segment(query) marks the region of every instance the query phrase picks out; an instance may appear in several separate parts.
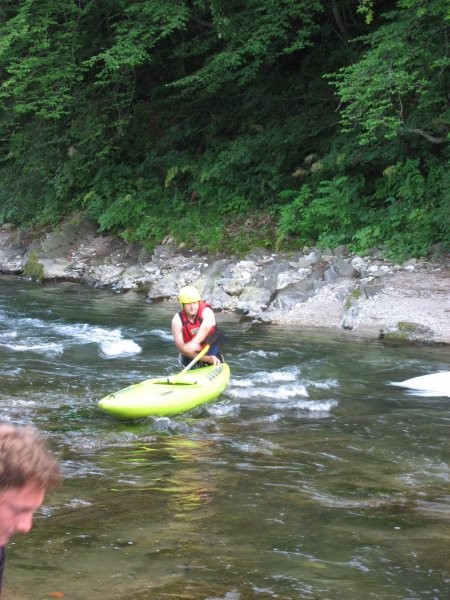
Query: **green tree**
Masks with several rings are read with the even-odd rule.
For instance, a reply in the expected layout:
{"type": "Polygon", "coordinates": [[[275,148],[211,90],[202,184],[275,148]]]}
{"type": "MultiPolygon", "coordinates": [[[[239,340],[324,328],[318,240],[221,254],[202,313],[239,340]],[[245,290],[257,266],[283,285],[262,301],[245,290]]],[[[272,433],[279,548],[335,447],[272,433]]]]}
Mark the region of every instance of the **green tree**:
{"type": "Polygon", "coordinates": [[[196,247],[220,248],[224,243],[242,247],[242,232],[252,229],[254,243],[271,244],[275,221],[280,218],[278,239],[290,244],[347,242],[362,248],[374,244],[413,248],[406,236],[398,235],[398,226],[420,225],[418,249],[445,238],[446,189],[443,175],[448,165],[448,2],[345,0],[93,0],[73,4],[60,0],[2,0],[0,10],[0,220],[47,223],[80,208],[95,218],[103,231],[112,231],[150,246],[169,234],[196,247]]]}
{"type": "Polygon", "coordinates": [[[448,51],[449,21],[449,3],[445,0],[424,3],[420,0],[399,0],[398,9],[387,12],[384,16],[385,22],[373,32],[361,39],[368,46],[359,60],[343,68],[333,77],[343,109],[341,113],[341,120],[344,130],[355,134],[361,144],[392,139],[400,135],[421,136],[431,144],[443,144],[447,142],[450,129],[449,88],[449,75],[450,57],[448,51]]]}

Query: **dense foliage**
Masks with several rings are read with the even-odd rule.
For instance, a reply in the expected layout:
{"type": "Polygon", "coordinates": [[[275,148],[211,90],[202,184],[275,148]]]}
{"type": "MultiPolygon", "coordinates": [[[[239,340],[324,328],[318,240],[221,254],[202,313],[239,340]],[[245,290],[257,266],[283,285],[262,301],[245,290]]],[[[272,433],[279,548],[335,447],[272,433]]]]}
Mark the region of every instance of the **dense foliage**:
{"type": "Polygon", "coordinates": [[[396,257],[406,254],[425,255],[433,243],[449,247],[450,180],[449,41],[450,6],[448,0],[201,0],[81,0],[77,3],[60,0],[1,0],[0,17],[0,220],[22,225],[55,223],[74,211],[83,211],[97,220],[100,230],[151,246],[169,236],[199,249],[244,251],[253,245],[292,249],[313,244],[329,247],[344,243],[360,253],[377,245],[396,257]]]}

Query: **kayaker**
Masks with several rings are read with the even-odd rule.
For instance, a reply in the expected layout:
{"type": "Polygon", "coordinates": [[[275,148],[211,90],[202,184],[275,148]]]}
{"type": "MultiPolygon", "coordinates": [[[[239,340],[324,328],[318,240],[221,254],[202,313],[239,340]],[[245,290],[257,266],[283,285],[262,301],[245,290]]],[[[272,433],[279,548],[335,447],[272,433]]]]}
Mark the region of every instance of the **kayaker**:
{"type": "Polygon", "coordinates": [[[0,594],[2,586],[5,561],[5,546],[12,536],[17,533],[28,533],[32,526],[33,515],[43,502],[46,490],[52,489],[58,486],[61,480],[61,475],[58,461],[49,451],[44,440],[33,427],[24,427],[20,428],[9,424],[0,424],[0,594]]]}
{"type": "MultiPolygon", "coordinates": [[[[180,289],[179,298],[182,310],[176,313],[172,320],[172,332],[176,346],[180,353],[180,365],[187,366],[206,344],[206,338],[217,331],[217,326],[214,312],[210,305],[206,302],[201,300],[201,296],[199,290],[191,284],[180,289]]],[[[214,365],[224,362],[217,344],[212,344],[197,366],[214,365]]]]}

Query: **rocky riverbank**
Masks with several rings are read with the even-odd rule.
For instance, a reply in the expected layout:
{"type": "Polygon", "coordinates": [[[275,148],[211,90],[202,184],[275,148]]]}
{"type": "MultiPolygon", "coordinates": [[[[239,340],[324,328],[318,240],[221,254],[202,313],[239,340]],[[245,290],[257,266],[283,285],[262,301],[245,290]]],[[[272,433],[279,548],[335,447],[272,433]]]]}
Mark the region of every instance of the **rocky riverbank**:
{"type": "Polygon", "coordinates": [[[117,238],[99,235],[94,225],[83,217],[74,217],[57,230],[39,235],[34,232],[18,231],[7,225],[0,227],[0,273],[30,277],[42,282],[71,281],[124,293],[141,293],[147,302],[174,300],[180,286],[190,283],[197,285],[216,310],[237,312],[244,319],[261,324],[289,324],[295,327],[315,327],[341,329],[361,335],[391,340],[450,344],[450,281],[449,256],[440,254],[431,262],[419,261],[413,258],[402,264],[396,264],[376,255],[362,257],[349,254],[345,246],[326,251],[312,248],[290,254],[272,253],[261,250],[252,253],[244,258],[204,256],[186,251],[169,240],[150,254],[140,247],[131,246],[117,238]]]}

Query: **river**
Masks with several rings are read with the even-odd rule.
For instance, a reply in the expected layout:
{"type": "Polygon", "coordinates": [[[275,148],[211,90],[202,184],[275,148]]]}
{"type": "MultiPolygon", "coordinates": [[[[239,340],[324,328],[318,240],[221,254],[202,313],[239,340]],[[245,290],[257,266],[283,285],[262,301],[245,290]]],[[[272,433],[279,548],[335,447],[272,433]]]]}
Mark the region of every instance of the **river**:
{"type": "Polygon", "coordinates": [[[5,275],[0,280],[0,397],[3,421],[37,425],[63,463],[64,485],[48,495],[31,532],[9,543],[4,598],[18,600],[63,597],[67,600],[183,599],[234,600],[263,599],[353,600],[370,599],[447,599],[450,583],[449,398],[424,396],[391,383],[450,368],[450,347],[422,345],[398,346],[356,337],[351,333],[277,326],[251,327],[233,315],[218,314],[218,319],[229,338],[222,350],[233,374],[226,392],[215,402],[176,417],[122,421],[101,412],[96,405],[100,397],[134,382],[180,370],[170,334],[170,321],[176,305],[145,303],[143,296],[123,295],[73,284],[41,285],[5,275]]]}

